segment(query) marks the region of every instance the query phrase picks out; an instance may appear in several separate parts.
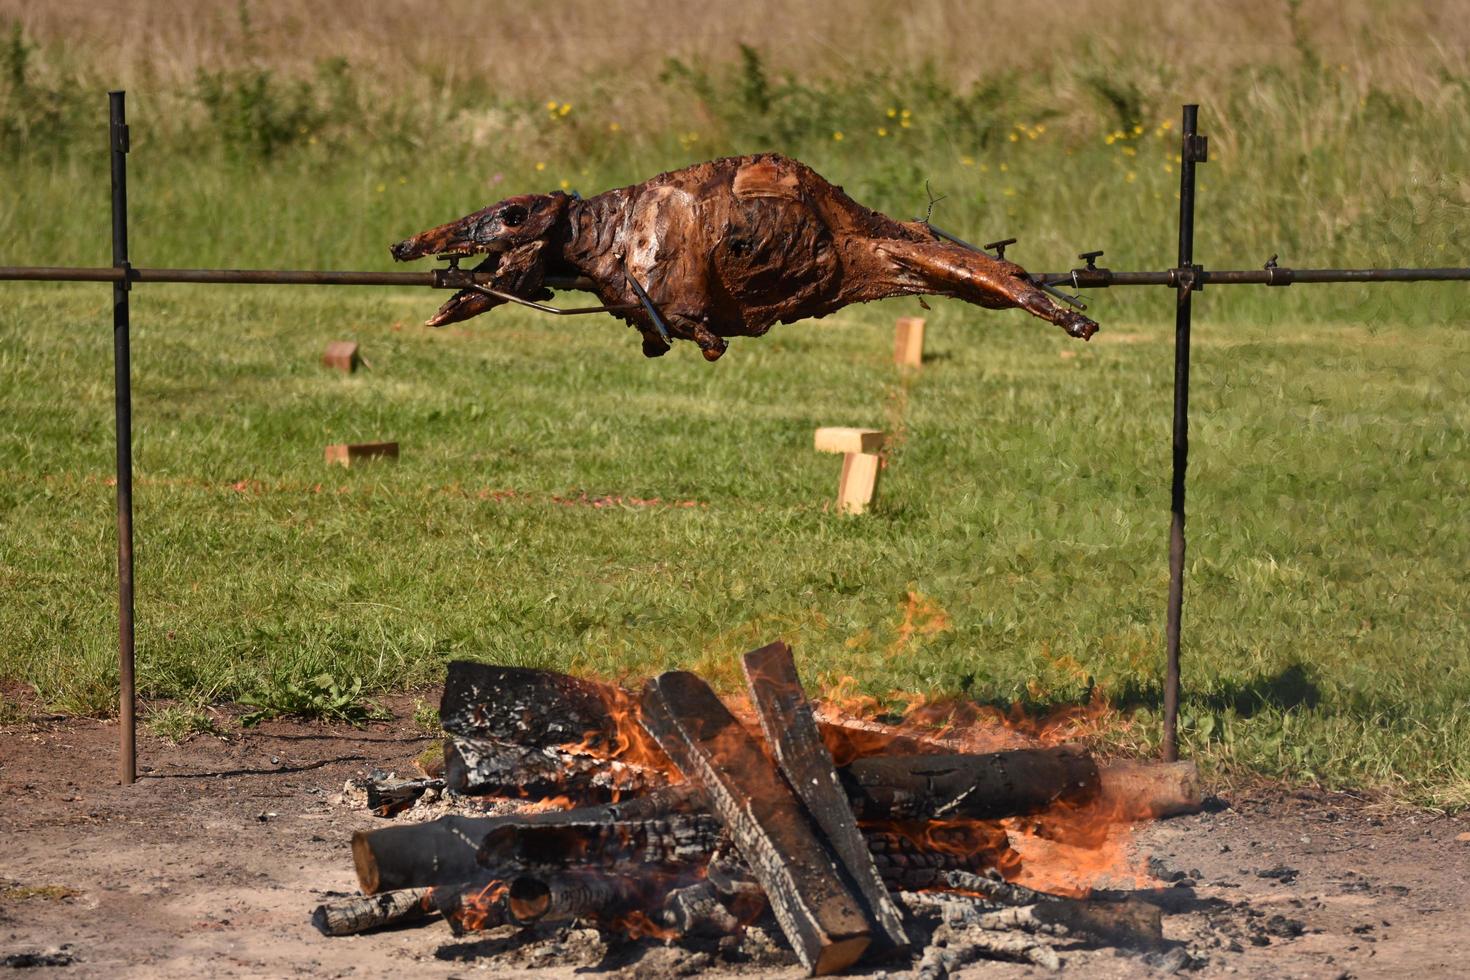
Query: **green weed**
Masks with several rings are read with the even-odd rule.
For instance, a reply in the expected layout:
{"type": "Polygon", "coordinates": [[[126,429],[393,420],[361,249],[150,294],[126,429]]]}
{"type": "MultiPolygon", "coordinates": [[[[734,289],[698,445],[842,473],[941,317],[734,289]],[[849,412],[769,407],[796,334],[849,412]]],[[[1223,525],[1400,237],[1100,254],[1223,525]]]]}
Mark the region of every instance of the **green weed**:
{"type": "Polygon", "coordinates": [[[250,727],[264,720],[283,716],[340,721],[357,724],[385,717],[384,712],[362,700],[362,678],[354,677],[344,682],[329,673],[323,673],[302,679],[290,677],[274,678],[238,698],[241,703],[254,709],[241,717],[241,724],[250,727]]]}

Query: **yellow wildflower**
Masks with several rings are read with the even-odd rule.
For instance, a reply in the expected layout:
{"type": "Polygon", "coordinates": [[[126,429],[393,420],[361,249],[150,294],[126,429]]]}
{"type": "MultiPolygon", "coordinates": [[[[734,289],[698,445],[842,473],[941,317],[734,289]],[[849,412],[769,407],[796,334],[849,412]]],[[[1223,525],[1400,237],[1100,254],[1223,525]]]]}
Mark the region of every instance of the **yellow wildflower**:
{"type": "Polygon", "coordinates": [[[554,99],[548,101],[545,106],[548,111],[555,111],[558,107],[558,102],[554,99]]]}
{"type": "Polygon", "coordinates": [[[1122,148],[1124,154],[1128,156],[1133,157],[1137,155],[1137,151],[1134,147],[1126,146],[1122,148]]]}
{"type": "Polygon", "coordinates": [[[999,170],[1003,172],[1008,171],[1008,163],[1001,163],[999,166],[999,170]]]}
{"type": "Polygon", "coordinates": [[[910,128],[911,124],[910,119],[906,118],[902,118],[899,124],[901,128],[910,128]]]}
{"type": "Polygon", "coordinates": [[[1173,124],[1171,119],[1166,119],[1160,123],[1160,128],[1166,131],[1170,130],[1173,124]]]}
{"type": "Polygon", "coordinates": [[[376,191],[379,193],[384,193],[386,189],[385,184],[379,183],[376,187],[376,191]]]}
{"type": "Polygon", "coordinates": [[[1105,137],[1105,143],[1108,145],[1112,145],[1115,141],[1115,135],[1110,134],[1105,137]]]}
{"type": "Polygon", "coordinates": [[[1133,127],[1133,135],[1141,135],[1144,130],[1143,126],[1140,124],[1135,124],[1133,127]]]}
{"type": "Polygon", "coordinates": [[[1163,166],[1165,173],[1173,174],[1173,168],[1172,164],[1166,162],[1163,166]]]}
{"type": "Polygon", "coordinates": [[[888,136],[888,131],[886,127],[881,127],[881,126],[876,129],[876,135],[880,138],[888,136]]]}
{"type": "Polygon", "coordinates": [[[974,157],[968,156],[962,156],[961,161],[962,165],[967,166],[973,166],[975,162],[974,157]]]}
{"type": "Polygon", "coordinates": [[[886,113],[887,117],[891,119],[896,117],[898,114],[898,110],[895,108],[889,107],[886,113]]]}
{"type": "Polygon", "coordinates": [[[571,185],[569,180],[564,178],[560,180],[559,184],[561,189],[565,190],[569,189],[571,185]]]}
{"type": "Polygon", "coordinates": [[[910,109],[905,108],[901,110],[900,114],[902,118],[909,118],[911,115],[910,109]]]}
{"type": "Polygon", "coordinates": [[[1125,181],[1132,184],[1136,179],[1136,172],[1129,170],[1125,175],[1125,181]]]}
{"type": "Polygon", "coordinates": [[[608,124],[608,131],[615,133],[620,131],[622,127],[619,122],[614,121],[608,124]]]}
{"type": "Polygon", "coordinates": [[[1035,128],[1035,132],[1041,134],[1045,132],[1046,128],[1045,124],[1038,123],[1035,128]]]}
{"type": "Polygon", "coordinates": [[[544,171],[546,168],[545,162],[537,161],[534,166],[534,169],[538,172],[544,171]]]}
{"type": "Polygon", "coordinates": [[[1008,135],[1008,140],[1011,142],[1018,142],[1019,138],[1018,133],[1013,132],[1008,135]]]}
{"type": "Polygon", "coordinates": [[[564,103],[559,108],[557,113],[561,116],[567,116],[573,107],[570,103],[564,103]]]}
{"type": "Polygon", "coordinates": [[[834,131],[831,138],[835,141],[840,142],[845,138],[843,132],[839,130],[840,131],[834,131]]]}

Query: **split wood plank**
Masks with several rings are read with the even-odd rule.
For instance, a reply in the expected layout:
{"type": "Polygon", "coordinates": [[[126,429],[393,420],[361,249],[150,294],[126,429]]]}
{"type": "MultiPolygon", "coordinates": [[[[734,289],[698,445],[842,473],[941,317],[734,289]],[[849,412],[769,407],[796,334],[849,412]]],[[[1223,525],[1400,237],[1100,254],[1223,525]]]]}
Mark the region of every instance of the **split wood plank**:
{"type": "Polygon", "coordinates": [[[830,854],[813,833],[803,807],[764,752],[702,679],[690,672],[673,671],[655,677],[644,686],[641,721],[687,778],[706,789],[712,806],[767,895],[771,908],[801,962],[813,976],[835,973],[854,963],[872,943],[871,927],[856,897],[844,882],[830,854]]]}
{"type": "Polygon", "coordinates": [[[360,462],[376,459],[397,459],[399,455],[399,444],[395,442],[378,442],[359,444],[338,444],[328,445],[325,450],[325,462],[329,465],[335,464],[347,467],[360,462]]]}
{"type": "Polygon", "coordinates": [[[750,693],[766,738],[786,779],[804,804],[854,884],[878,929],[879,947],[898,950],[909,945],[901,915],[879,873],[866,840],[858,828],[831,755],[824,742],[810,703],[803,692],[790,647],[779,641],[743,655],[743,665],[750,693]]]}
{"type": "Polygon", "coordinates": [[[361,362],[358,344],[352,341],[333,341],[328,343],[322,356],[322,365],[349,374],[353,373],[361,362]]]}
{"type": "Polygon", "coordinates": [[[922,367],[926,320],[921,317],[900,317],[896,322],[894,362],[901,367],[922,367]]]}

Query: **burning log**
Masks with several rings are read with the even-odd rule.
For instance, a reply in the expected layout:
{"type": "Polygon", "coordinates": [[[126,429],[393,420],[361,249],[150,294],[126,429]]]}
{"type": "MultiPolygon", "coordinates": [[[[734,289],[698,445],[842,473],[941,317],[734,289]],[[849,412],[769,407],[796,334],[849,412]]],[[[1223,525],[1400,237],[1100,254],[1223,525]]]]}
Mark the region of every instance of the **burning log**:
{"type": "Polygon", "coordinates": [[[638,741],[640,749],[656,757],[659,751],[648,743],[636,723],[636,703],[628,692],[616,686],[535,668],[509,667],[454,660],[449,665],[440,711],[441,723],[447,733],[467,739],[489,739],[503,744],[527,747],[583,746],[589,753],[601,748],[608,757],[616,757],[629,741],[638,741]]]}
{"type": "Polygon", "coordinates": [[[666,672],[647,683],[642,702],[644,724],[686,777],[703,788],[743,857],[764,889],[776,918],[805,968],[815,976],[841,971],[859,958],[871,942],[871,928],[856,898],[844,883],[828,852],[812,833],[802,807],[758,745],[702,680],[688,672],[666,672]]]}
{"type": "Polygon", "coordinates": [[[508,744],[493,739],[453,736],[445,741],[445,785],[452,792],[462,795],[498,795],[534,799],[563,796],[582,802],[606,802],[626,795],[642,793],[667,783],[665,775],[615,760],[563,750],[549,746],[528,746],[508,744]]]}
{"type": "Polygon", "coordinates": [[[668,879],[655,875],[621,874],[580,870],[572,871],[540,872],[518,876],[510,883],[507,895],[507,906],[513,919],[519,924],[538,922],[555,923],[584,919],[603,923],[643,910],[648,904],[649,896],[667,887],[668,879]]]}
{"type": "Polygon", "coordinates": [[[887,948],[898,949],[909,945],[900,914],[876,868],[873,855],[858,828],[854,814],[797,675],[794,659],[787,644],[778,642],[745,654],[743,661],[748,686],[764,732],[781,769],[851,879],[887,948]]]}
{"type": "Polygon", "coordinates": [[[1057,801],[1084,802],[1095,797],[1100,788],[1097,766],[1089,755],[1076,747],[1065,746],[1046,749],[1023,749],[979,755],[882,756],[855,760],[842,771],[843,782],[858,820],[900,819],[917,821],[961,817],[989,819],[1039,812],[1057,801]]]}
{"type": "Polygon", "coordinates": [[[651,820],[584,821],[535,825],[505,824],[488,833],[477,851],[477,861],[484,867],[593,865],[599,867],[635,867],[677,869],[702,867],[723,839],[723,829],[718,820],[706,814],[690,814],[651,820]]]}
{"type": "Polygon", "coordinates": [[[428,916],[433,908],[430,888],[412,888],[365,896],[354,896],[320,905],[312,912],[312,924],[325,935],[338,936],[361,933],[386,926],[411,922],[428,916]]]}
{"type": "MultiPolygon", "coordinates": [[[[476,818],[453,815],[427,822],[356,832],[352,840],[354,862],[360,885],[365,894],[405,888],[457,884],[485,874],[476,856],[486,839],[502,828],[585,827],[603,828],[661,818],[671,822],[698,812],[688,788],[674,787],[623,803],[561,811],[476,818]]],[[[671,840],[680,840],[680,832],[670,831],[671,840]]]]}
{"type": "MultiPolygon", "coordinates": [[[[683,936],[721,937],[736,934],[741,926],[741,918],[733,914],[722,899],[720,891],[708,880],[670,891],[664,901],[661,916],[664,924],[683,936]]],[[[755,893],[759,903],[746,910],[749,917],[754,918],[765,906],[764,895],[757,889],[755,893]]]]}
{"type": "Polygon", "coordinates": [[[507,902],[508,884],[502,879],[481,876],[452,885],[433,888],[431,900],[436,910],[442,914],[456,936],[495,928],[509,923],[510,915],[507,902]]]}
{"type": "Polygon", "coordinates": [[[1200,812],[1204,803],[1197,765],[1190,761],[1163,763],[1128,761],[1115,761],[1100,770],[1102,802],[1123,819],[1159,818],[1200,812]]]}

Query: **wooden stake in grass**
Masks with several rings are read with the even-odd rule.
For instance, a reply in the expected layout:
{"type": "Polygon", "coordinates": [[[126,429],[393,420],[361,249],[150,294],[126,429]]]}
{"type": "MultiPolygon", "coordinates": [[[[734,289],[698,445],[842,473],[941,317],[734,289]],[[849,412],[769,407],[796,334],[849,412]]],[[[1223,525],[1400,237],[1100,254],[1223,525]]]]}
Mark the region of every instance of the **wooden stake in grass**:
{"type": "Polygon", "coordinates": [[[877,453],[884,443],[885,435],[881,430],[841,427],[824,427],[816,430],[814,444],[817,451],[840,453],[844,455],[838,494],[838,507],[844,514],[863,514],[875,496],[881,461],[877,453]]]}
{"type": "Polygon", "coordinates": [[[352,341],[333,341],[328,343],[322,356],[322,365],[349,374],[353,373],[361,362],[357,343],[352,341]]]}
{"type": "Polygon", "coordinates": [[[901,317],[896,320],[894,363],[901,367],[922,367],[925,329],[926,321],[921,317],[901,317]]]}
{"type": "Polygon", "coordinates": [[[379,443],[353,444],[340,444],[328,445],[325,450],[325,462],[329,465],[337,464],[346,467],[368,460],[379,459],[397,459],[399,455],[399,446],[397,442],[381,442],[379,443]]]}

